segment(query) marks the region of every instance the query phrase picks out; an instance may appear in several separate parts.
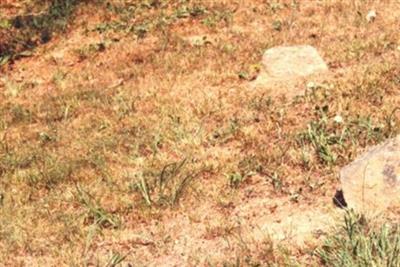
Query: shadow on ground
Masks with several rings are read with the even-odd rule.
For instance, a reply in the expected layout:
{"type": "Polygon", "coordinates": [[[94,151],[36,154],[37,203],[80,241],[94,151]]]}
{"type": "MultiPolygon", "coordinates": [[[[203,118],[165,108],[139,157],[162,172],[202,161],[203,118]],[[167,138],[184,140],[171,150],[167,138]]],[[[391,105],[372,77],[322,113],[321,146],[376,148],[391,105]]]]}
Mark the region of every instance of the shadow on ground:
{"type": "Polygon", "coordinates": [[[46,43],[51,40],[52,36],[57,32],[61,32],[65,30],[76,8],[82,1],[76,0],[50,0],[46,1],[36,1],[37,5],[43,6],[47,5],[49,7],[45,11],[38,14],[28,14],[18,15],[14,17],[5,19],[0,19],[0,66],[3,65],[20,57],[29,55],[31,50],[40,45],[46,43]]]}

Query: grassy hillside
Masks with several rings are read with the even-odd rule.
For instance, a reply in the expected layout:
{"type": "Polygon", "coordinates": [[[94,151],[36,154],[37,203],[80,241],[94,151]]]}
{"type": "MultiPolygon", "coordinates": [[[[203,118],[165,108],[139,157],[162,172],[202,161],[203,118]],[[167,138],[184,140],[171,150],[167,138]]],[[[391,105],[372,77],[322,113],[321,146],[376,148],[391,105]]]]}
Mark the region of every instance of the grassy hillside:
{"type": "Polygon", "coordinates": [[[23,1],[5,1],[0,4],[0,266],[219,266],[367,266],[375,258],[375,266],[398,266],[398,227],[384,218],[374,222],[357,215],[345,215],[333,205],[332,198],[339,185],[338,174],[341,167],[352,161],[363,148],[399,134],[400,44],[400,4],[396,1],[331,0],[327,1],[219,1],[119,0],[77,1],[73,0],[23,1]],[[301,96],[292,97],[276,94],[281,88],[252,88],[251,81],[258,75],[263,51],[274,46],[308,44],[316,47],[330,68],[330,73],[296,83],[301,96]],[[377,11],[377,18],[370,23],[365,17],[371,9],[377,11]],[[338,228],[324,226],[331,219],[338,228]]]}

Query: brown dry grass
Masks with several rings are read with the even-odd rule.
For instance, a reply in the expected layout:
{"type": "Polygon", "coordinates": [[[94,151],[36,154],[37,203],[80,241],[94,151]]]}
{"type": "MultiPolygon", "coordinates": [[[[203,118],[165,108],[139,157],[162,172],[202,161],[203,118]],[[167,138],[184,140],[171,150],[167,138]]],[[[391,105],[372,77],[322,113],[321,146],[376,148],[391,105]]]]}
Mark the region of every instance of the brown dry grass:
{"type": "MultiPolygon", "coordinates": [[[[50,42],[38,45],[31,56],[16,59],[3,66],[0,87],[0,253],[3,266],[113,266],[119,259],[134,266],[208,266],[265,265],[320,264],[313,251],[319,245],[336,213],[330,201],[337,186],[338,169],[353,158],[360,149],[396,134],[399,128],[398,116],[390,114],[399,104],[399,4],[395,1],[254,1],[131,1],[85,2],[78,4],[71,17],[63,18],[68,24],[67,28],[55,31],[50,42]],[[273,45],[311,44],[317,48],[330,67],[330,75],[300,82],[296,87],[304,93],[308,81],[318,81],[321,86],[304,96],[295,98],[278,97],[271,99],[266,88],[252,88],[248,80],[239,78],[239,73],[251,74],[254,64],[259,64],[263,51],[273,45]],[[192,45],[187,37],[209,35],[210,43],[192,45]],[[370,9],[377,9],[377,19],[371,24],[364,17],[370,9]],[[335,123],[333,119],[337,114],[345,118],[342,124],[335,123]]],[[[2,10],[15,7],[1,6],[2,10]]]]}

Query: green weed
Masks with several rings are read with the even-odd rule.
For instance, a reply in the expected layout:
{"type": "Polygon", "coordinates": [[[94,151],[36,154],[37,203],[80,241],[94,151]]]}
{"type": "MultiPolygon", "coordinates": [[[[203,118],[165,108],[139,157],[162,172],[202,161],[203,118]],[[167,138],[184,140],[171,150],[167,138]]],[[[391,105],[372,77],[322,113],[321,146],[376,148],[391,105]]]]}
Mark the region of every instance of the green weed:
{"type": "Polygon", "coordinates": [[[323,246],[316,252],[322,262],[326,266],[344,266],[349,267],[360,266],[387,266],[394,267],[400,265],[400,229],[398,225],[385,223],[377,227],[373,221],[368,221],[362,216],[349,212],[344,219],[344,223],[337,233],[335,233],[328,237],[323,246]]]}
{"type": "Polygon", "coordinates": [[[182,161],[166,164],[159,173],[140,173],[136,175],[136,180],[132,186],[132,188],[139,191],[143,199],[148,206],[152,206],[153,204],[161,206],[168,205],[172,206],[178,204],[178,203],[193,182],[204,170],[196,171],[192,171],[186,168],[190,160],[184,159],[182,161]]]}
{"type": "Polygon", "coordinates": [[[86,221],[87,223],[99,226],[101,228],[117,228],[121,226],[121,222],[118,217],[108,212],[99,205],[97,201],[95,201],[93,196],[92,196],[85,190],[81,186],[77,185],[76,188],[76,196],[79,202],[85,207],[86,211],[86,221]]]}

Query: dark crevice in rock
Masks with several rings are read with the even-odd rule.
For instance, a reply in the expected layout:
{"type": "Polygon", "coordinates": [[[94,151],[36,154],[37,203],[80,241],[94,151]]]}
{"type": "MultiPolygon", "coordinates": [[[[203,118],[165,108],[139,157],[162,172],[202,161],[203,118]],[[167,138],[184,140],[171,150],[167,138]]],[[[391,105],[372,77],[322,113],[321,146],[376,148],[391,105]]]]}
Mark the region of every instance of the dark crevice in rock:
{"type": "Polygon", "coordinates": [[[340,208],[346,208],[347,206],[347,204],[345,200],[344,195],[342,190],[337,190],[335,193],[334,197],[333,198],[333,202],[335,205],[336,206],[340,208]]]}

